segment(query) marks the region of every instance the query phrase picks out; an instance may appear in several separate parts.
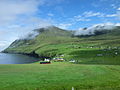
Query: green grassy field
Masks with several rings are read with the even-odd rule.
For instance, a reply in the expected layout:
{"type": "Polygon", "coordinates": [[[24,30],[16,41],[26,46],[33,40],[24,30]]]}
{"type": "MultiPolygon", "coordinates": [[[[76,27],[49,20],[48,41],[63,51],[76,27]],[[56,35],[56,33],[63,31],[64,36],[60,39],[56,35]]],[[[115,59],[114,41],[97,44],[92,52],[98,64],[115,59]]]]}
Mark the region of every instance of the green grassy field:
{"type": "MultiPolygon", "coordinates": [[[[34,52],[36,54],[41,58],[39,59],[49,58],[51,59],[55,57],[59,57],[60,55],[64,55],[63,59],[64,58],[66,62],[53,62],[52,64],[46,65],[41,65],[37,63],[32,64],[12,65],[0,65],[0,90],[53,90],[71,90],[73,86],[75,90],[120,90],[120,27],[110,32],[106,33],[102,35],[99,35],[87,37],[77,37],[71,36],[71,32],[59,29],[60,28],[53,27],[48,30],[43,32],[39,35],[33,39],[29,40],[17,40],[10,45],[4,52],[11,53],[15,53],[30,54],[34,52]],[[77,61],[78,62],[72,63],[67,62],[69,61],[70,60],[73,59],[77,61]]],[[[42,31],[44,30],[43,28],[42,31]]]]}
{"type": "Polygon", "coordinates": [[[75,90],[120,90],[120,66],[118,65],[92,65],[78,64],[74,64],[66,62],[58,62],[54,63],[46,65],[41,65],[37,63],[33,64],[12,65],[0,65],[0,90],[72,90],[72,88],[73,86],[75,90]]]}

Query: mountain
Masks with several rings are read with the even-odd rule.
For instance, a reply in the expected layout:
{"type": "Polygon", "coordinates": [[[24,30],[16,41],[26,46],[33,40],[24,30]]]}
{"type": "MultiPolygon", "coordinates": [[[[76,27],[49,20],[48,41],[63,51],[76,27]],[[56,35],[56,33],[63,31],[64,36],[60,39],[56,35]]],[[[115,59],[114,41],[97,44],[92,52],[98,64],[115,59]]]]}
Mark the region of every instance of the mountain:
{"type": "MultiPolygon", "coordinates": [[[[16,40],[6,49],[2,52],[9,53],[16,53],[25,54],[33,56],[40,57],[41,59],[48,58],[52,58],[60,55],[64,55],[64,57],[66,60],[75,59],[81,62],[87,63],[86,62],[92,63],[96,61],[98,63],[100,63],[103,62],[102,60],[105,60],[104,63],[107,63],[108,65],[108,61],[109,59],[109,64],[111,64],[115,63],[114,60],[114,53],[116,53],[114,50],[115,46],[118,50],[117,54],[118,53],[120,53],[120,28],[119,26],[109,29],[106,30],[105,27],[98,27],[98,26],[95,28],[101,28],[93,30],[98,34],[93,34],[86,37],[86,35],[85,34],[83,38],[79,32],[80,36],[76,35],[76,31],[64,30],[54,26],[49,26],[49,27],[37,29],[35,29],[33,34],[29,34],[29,35],[23,38],[16,40]],[[96,57],[96,55],[102,55],[100,54],[104,53],[104,59],[99,57],[96,57]],[[103,50],[106,49],[110,49],[108,53],[110,54],[106,54],[103,50]],[[97,60],[101,60],[102,61],[101,62],[99,61],[97,60]],[[110,63],[110,59],[112,59],[111,61],[110,63]],[[96,58],[93,58],[94,57],[96,58]],[[92,61],[93,60],[95,61],[92,61]]],[[[85,27],[84,31],[89,32],[89,29],[85,27]]],[[[118,60],[120,57],[120,55],[118,55],[118,60]]],[[[116,62],[117,63],[119,64],[120,63],[116,62]]]]}
{"type": "Polygon", "coordinates": [[[37,29],[35,29],[33,34],[30,34],[25,37],[14,41],[8,48],[3,51],[3,52],[8,53],[18,53],[31,55],[38,56],[42,56],[40,52],[40,55],[38,51],[41,51],[41,47],[42,48],[49,45],[54,45],[66,43],[74,41],[77,38],[72,38],[72,34],[73,35],[72,31],[64,30],[54,26],[49,26],[49,27],[37,29]]]}

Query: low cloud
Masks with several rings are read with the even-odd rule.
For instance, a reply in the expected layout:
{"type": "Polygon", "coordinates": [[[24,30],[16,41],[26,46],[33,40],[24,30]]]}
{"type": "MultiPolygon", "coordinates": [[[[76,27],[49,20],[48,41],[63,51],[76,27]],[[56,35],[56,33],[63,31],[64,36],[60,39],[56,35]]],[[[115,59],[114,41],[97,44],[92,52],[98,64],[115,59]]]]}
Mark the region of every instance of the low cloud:
{"type": "Polygon", "coordinates": [[[95,33],[95,31],[110,30],[113,29],[117,26],[120,26],[120,23],[113,23],[107,22],[109,23],[96,24],[90,27],[86,28],[78,28],[80,29],[76,31],[75,34],[76,35],[94,35],[95,33]]]}

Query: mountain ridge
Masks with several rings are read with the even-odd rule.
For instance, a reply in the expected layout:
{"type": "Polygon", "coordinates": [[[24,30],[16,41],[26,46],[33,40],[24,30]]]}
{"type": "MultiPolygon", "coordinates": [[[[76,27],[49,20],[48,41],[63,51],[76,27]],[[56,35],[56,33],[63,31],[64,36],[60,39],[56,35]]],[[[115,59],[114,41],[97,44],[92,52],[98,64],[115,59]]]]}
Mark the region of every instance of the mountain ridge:
{"type": "MultiPolygon", "coordinates": [[[[64,30],[57,27],[51,26],[53,27],[42,28],[38,29],[34,29],[40,34],[37,34],[34,38],[30,39],[20,39],[15,41],[6,49],[2,52],[9,53],[17,53],[29,55],[44,58],[52,58],[56,56],[57,55],[63,54],[67,54],[66,57],[68,58],[72,57],[68,54],[72,51],[67,50],[70,49],[74,50],[75,47],[78,48],[78,49],[82,47],[86,48],[92,46],[98,47],[100,46],[104,46],[104,47],[109,45],[109,46],[113,47],[114,46],[120,46],[119,42],[120,40],[120,27],[115,28],[109,32],[104,33],[96,35],[92,35],[88,37],[79,37],[73,34],[75,33],[74,31],[64,30]],[[113,46],[112,44],[113,42],[113,46]]],[[[103,31],[102,29],[101,31],[103,31]]]]}

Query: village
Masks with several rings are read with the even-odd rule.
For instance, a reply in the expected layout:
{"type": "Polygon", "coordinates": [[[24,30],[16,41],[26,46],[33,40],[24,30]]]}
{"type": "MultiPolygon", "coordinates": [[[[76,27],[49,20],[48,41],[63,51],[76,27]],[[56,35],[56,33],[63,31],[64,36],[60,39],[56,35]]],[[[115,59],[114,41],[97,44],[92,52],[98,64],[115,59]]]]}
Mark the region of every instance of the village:
{"type": "MultiPolygon", "coordinates": [[[[116,47],[106,46],[102,47],[104,46],[95,47],[97,46],[91,46],[87,47],[83,47],[87,49],[92,49],[90,50],[95,49],[96,49],[100,52],[94,54],[96,55],[94,56],[99,57],[112,56],[114,57],[120,54],[120,47],[116,47]]],[[[40,61],[40,64],[51,64],[53,62],[63,62],[76,63],[76,64],[81,62],[81,60],[77,60],[72,58],[68,60],[65,59],[65,55],[63,54],[59,55],[58,55],[51,59],[47,58],[46,58],[42,61],[40,61]]],[[[77,47],[78,46],[75,47],[74,45],[75,50],[77,47]]],[[[84,48],[82,47],[80,48],[79,46],[79,49],[84,48]]]]}
{"type": "MultiPolygon", "coordinates": [[[[64,55],[61,55],[57,56],[52,59],[48,59],[46,58],[42,61],[40,61],[40,64],[51,64],[51,62],[65,62],[67,60],[64,59],[64,55]]],[[[74,63],[77,61],[73,59],[72,59],[70,60],[69,61],[69,62],[74,63]]]]}

